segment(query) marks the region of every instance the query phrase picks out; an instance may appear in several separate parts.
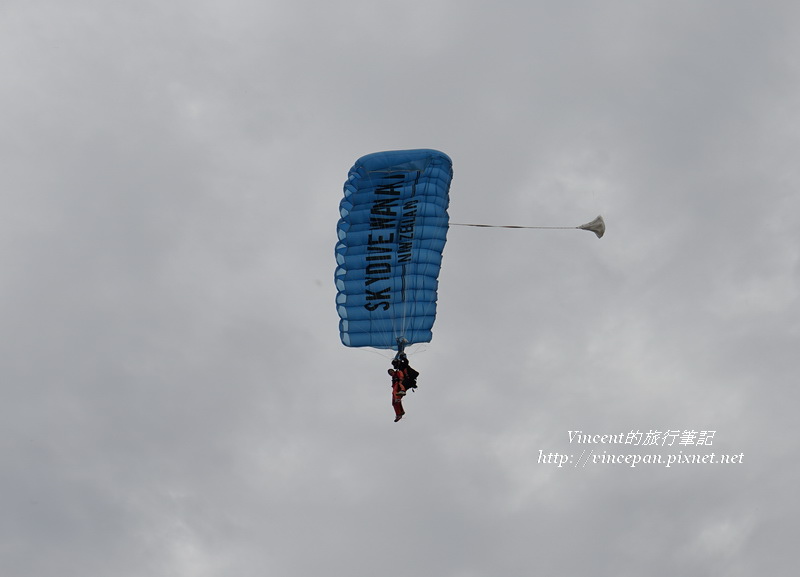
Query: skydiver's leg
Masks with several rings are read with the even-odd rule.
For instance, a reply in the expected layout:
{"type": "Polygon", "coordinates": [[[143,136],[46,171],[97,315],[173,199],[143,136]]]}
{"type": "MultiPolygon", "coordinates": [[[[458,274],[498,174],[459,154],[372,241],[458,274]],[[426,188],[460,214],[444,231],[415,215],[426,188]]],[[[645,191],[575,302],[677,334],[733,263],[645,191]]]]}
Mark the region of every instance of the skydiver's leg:
{"type": "Polygon", "coordinates": [[[403,416],[405,412],[401,400],[393,400],[392,406],[393,406],[395,413],[395,422],[399,421],[403,416]]]}

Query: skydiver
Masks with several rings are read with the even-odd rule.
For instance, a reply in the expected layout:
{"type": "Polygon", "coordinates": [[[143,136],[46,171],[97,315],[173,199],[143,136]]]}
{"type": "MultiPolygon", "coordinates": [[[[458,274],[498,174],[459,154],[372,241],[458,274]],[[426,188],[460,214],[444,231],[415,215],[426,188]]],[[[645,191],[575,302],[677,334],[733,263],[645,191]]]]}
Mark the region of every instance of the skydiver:
{"type": "Polygon", "coordinates": [[[403,369],[401,361],[397,358],[392,360],[393,369],[388,369],[388,373],[392,378],[392,403],[395,413],[395,417],[394,422],[398,422],[404,416],[405,412],[402,404],[402,400],[406,393],[406,388],[404,384],[406,373],[403,369]]]}

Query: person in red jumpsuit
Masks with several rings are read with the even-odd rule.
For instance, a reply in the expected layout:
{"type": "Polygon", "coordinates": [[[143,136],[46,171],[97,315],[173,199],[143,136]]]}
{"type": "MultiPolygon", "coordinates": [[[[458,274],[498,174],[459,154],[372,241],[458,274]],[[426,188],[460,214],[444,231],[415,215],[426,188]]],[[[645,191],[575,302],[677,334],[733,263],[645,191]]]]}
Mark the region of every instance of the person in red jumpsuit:
{"type": "Polygon", "coordinates": [[[395,417],[394,422],[398,422],[404,416],[405,412],[402,403],[403,398],[406,393],[406,389],[403,383],[406,375],[400,362],[396,359],[392,361],[393,368],[388,370],[388,374],[392,377],[392,403],[395,413],[395,417]]]}

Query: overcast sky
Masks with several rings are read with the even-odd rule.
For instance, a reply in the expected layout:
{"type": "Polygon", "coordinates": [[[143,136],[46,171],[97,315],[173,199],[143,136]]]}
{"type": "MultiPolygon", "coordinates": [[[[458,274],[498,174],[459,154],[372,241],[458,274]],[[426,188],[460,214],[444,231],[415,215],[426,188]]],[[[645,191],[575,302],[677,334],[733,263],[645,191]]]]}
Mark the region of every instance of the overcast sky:
{"type": "Polygon", "coordinates": [[[3,0],[0,13],[0,574],[16,577],[345,577],[586,575],[590,576],[795,576],[798,507],[797,354],[800,344],[799,276],[800,242],[800,6],[788,1],[298,0],[3,0]],[[573,227],[602,214],[609,228],[604,238],[576,230],[450,229],[440,279],[434,341],[410,349],[411,362],[422,374],[403,421],[393,424],[386,351],[345,348],[339,341],[333,278],[338,206],[349,167],[364,153],[405,148],[436,148],[454,160],[450,213],[452,221],[573,227]],[[738,463],[608,464],[597,456],[704,456],[738,455],[738,463]],[[595,435],[661,432],[659,444],[570,444],[569,430],[595,435]],[[711,445],[661,443],[667,431],[714,431],[711,445]],[[570,457],[562,468],[541,458],[552,453],[570,457]]]}

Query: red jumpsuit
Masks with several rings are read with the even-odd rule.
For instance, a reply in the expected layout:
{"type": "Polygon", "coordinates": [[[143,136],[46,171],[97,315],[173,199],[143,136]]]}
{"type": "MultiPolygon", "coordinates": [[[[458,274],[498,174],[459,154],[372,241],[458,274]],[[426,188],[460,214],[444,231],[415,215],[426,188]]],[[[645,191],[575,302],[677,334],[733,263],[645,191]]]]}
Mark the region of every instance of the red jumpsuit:
{"type": "Polygon", "coordinates": [[[402,369],[393,370],[389,368],[388,373],[392,378],[392,403],[395,413],[395,422],[399,421],[405,413],[402,403],[403,396],[405,395],[406,390],[403,384],[405,374],[402,369]]]}

